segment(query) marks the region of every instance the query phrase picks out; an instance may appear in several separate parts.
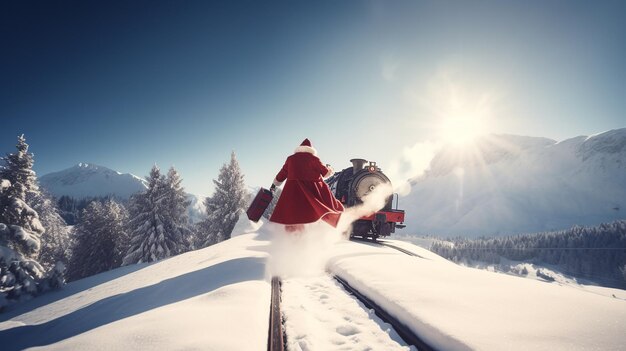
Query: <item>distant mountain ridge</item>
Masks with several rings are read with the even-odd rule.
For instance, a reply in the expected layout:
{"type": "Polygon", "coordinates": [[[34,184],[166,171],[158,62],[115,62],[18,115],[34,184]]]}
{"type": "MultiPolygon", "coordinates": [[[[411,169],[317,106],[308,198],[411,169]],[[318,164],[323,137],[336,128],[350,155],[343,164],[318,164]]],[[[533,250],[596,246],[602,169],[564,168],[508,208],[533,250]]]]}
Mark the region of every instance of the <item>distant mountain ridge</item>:
{"type": "MultiPolygon", "coordinates": [[[[49,173],[38,178],[41,186],[51,194],[58,198],[65,195],[77,199],[103,197],[109,196],[123,200],[128,200],[132,194],[145,190],[147,186],[146,180],[142,178],[129,173],[122,173],[103,166],[89,163],[79,163],[74,166],[57,172],[49,173]]],[[[205,214],[204,201],[204,197],[187,193],[187,198],[190,202],[188,213],[190,220],[195,223],[204,218],[205,214]]]]}
{"type": "Polygon", "coordinates": [[[53,195],[59,197],[64,195],[76,198],[112,196],[127,200],[134,193],[145,190],[147,185],[145,180],[139,177],[129,173],[121,173],[103,166],[87,163],[79,163],[74,166],[58,172],[49,173],[40,177],[39,180],[40,185],[53,195]]]}
{"type": "Polygon", "coordinates": [[[552,139],[509,135],[492,135],[480,138],[471,145],[448,145],[442,148],[431,161],[430,167],[423,175],[411,180],[412,190],[401,202],[407,213],[407,232],[443,236],[472,236],[513,234],[565,229],[573,225],[593,225],[626,218],[626,127],[590,136],[581,136],[558,142],[552,139]]]}

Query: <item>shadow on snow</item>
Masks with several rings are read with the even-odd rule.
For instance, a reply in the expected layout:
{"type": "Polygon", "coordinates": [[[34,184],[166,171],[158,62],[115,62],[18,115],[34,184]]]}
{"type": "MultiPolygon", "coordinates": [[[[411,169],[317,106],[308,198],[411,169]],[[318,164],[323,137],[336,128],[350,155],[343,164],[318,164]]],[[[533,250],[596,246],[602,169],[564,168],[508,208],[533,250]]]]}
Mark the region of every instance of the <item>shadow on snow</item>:
{"type": "Polygon", "coordinates": [[[4,322],[22,314],[28,313],[36,309],[63,299],[70,296],[95,287],[102,284],[110,282],[127,275],[148,267],[157,262],[145,263],[120,267],[113,270],[99,273],[95,275],[71,282],[62,288],[57,290],[51,291],[36,297],[28,301],[19,302],[9,306],[6,311],[0,312],[0,322],[4,322]]]}
{"type": "Polygon", "coordinates": [[[154,309],[201,295],[228,285],[253,280],[260,280],[264,279],[265,263],[265,258],[253,257],[247,257],[227,261],[205,268],[162,281],[155,284],[124,293],[108,297],[75,311],[42,324],[15,327],[11,329],[0,331],[0,343],[4,351],[20,350],[32,347],[49,345],[72,337],[107,324],[154,309]]]}

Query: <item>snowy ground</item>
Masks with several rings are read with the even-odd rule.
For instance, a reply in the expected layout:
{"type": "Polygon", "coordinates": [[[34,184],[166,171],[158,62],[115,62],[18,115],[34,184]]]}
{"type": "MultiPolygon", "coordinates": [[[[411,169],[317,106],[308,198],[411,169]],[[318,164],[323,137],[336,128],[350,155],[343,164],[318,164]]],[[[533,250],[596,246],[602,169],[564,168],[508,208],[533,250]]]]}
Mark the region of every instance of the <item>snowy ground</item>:
{"type": "MultiPolygon", "coordinates": [[[[501,258],[501,264],[495,264],[476,262],[470,265],[462,264],[463,265],[478,269],[482,269],[497,273],[513,275],[519,277],[537,280],[544,282],[547,280],[537,275],[538,271],[543,271],[553,278],[555,284],[561,285],[619,299],[626,300],[626,290],[621,289],[604,287],[596,282],[587,279],[583,279],[564,274],[559,271],[559,267],[548,265],[538,265],[533,263],[527,262],[509,260],[505,258],[501,258]],[[526,268],[527,274],[522,274],[523,268],[526,268]]],[[[401,242],[410,243],[425,249],[429,249],[434,242],[441,239],[429,236],[416,236],[401,234],[393,236],[394,244],[400,247],[410,248],[401,242]]]]}
{"type": "Polygon", "coordinates": [[[508,274],[524,278],[532,279],[544,282],[547,280],[539,274],[540,272],[554,280],[554,284],[560,285],[595,293],[605,296],[626,300],[626,290],[615,288],[604,287],[595,282],[585,279],[573,277],[569,275],[564,274],[559,271],[559,267],[548,265],[539,265],[527,262],[515,261],[502,258],[500,264],[497,265],[478,262],[470,267],[482,269],[503,274],[508,274]],[[527,274],[519,273],[526,269],[527,274]]]}
{"type": "MultiPolygon", "coordinates": [[[[45,295],[20,305],[0,315],[0,344],[3,350],[35,349],[58,350],[144,350],[151,349],[263,350],[267,344],[270,293],[269,276],[275,273],[284,276],[283,295],[283,311],[290,350],[397,350],[408,349],[389,328],[348,295],[326,275],[325,269],[339,275],[405,323],[426,341],[441,350],[624,350],[624,333],[626,329],[626,301],[571,287],[458,266],[424,249],[405,242],[393,243],[420,254],[423,258],[407,256],[393,249],[341,240],[339,235],[323,230],[301,236],[270,235],[268,225],[257,232],[241,235],[220,244],[152,264],[126,267],[71,283],[64,290],[45,295]]],[[[236,231],[247,232],[243,224],[236,231]]]]}
{"type": "Polygon", "coordinates": [[[296,351],[321,350],[417,350],[413,347],[409,348],[388,324],[383,322],[370,310],[346,293],[341,286],[328,275],[317,275],[308,277],[288,278],[283,281],[282,294],[282,311],[284,315],[288,349],[296,351]]]}
{"type": "MultiPolygon", "coordinates": [[[[413,251],[427,258],[422,259],[396,253],[392,249],[372,247],[360,248],[357,255],[352,243],[342,243],[335,248],[337,257],[330,260],[329,265],[332,270],[409,325],[428,343],[445,350],[624,350],[624,332],[626,328],[626,305],[624,301],[564,286],[459,266],[441,259],[428,258],[432,253],[415,246],[413,251]]],[[[402,247],[407,248],[410,244],[404,243],[402,247]]]]}
{"type": "Polygon", "coordinates": [[[256,350],[267,341],[270,287],[265,276],[266,249],[267,241],[259,241],[253,234],[235,238],[216,246],[182,255],[153,264],[124,267],[68,284],[64,290],[45,295],[23,304],[0,316],[0,344],[3,351],[18,350],[43,346],[48,350],[207,350],[256,350]]]}
{"type": "Polygon", "coordinates": [[[406,234],[402,233],[394,233],[392,236],[393,239],[396,240],[408,242],[426,249],[430,249],[430,248],[434,242],[442,240],[443,239],[435,237],[429,236],[424,236],[410,235],[406,234]]]}

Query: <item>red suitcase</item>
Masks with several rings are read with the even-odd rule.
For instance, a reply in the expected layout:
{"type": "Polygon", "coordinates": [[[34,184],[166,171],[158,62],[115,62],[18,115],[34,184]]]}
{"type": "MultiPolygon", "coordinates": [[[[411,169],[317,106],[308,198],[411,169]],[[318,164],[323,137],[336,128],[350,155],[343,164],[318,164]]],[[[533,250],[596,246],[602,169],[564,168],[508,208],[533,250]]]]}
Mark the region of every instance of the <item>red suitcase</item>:
{"type": "Polygon", "coordinates": [[[261,217],[271,202],[273,198],[273,194],[271,191],[264,188],[261,188],[258,193],[255,197],[247,211],[247,217],[252,221],[257,222],[261,217]]]}

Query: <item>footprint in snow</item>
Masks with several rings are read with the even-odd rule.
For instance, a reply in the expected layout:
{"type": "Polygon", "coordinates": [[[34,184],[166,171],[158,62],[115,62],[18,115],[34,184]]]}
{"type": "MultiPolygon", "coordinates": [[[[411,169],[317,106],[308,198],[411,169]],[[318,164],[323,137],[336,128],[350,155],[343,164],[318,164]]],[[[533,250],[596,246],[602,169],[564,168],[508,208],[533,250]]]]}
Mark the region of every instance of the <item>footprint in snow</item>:
{"type": "Polygon", "coordinates": [[[349,336],[354,335],[360,332],[361,331],[357,328],[351,325],[341,325],[343,326],[338,326],[336,329],[337,333],[338,333],[345,336],[349,336]]]}

